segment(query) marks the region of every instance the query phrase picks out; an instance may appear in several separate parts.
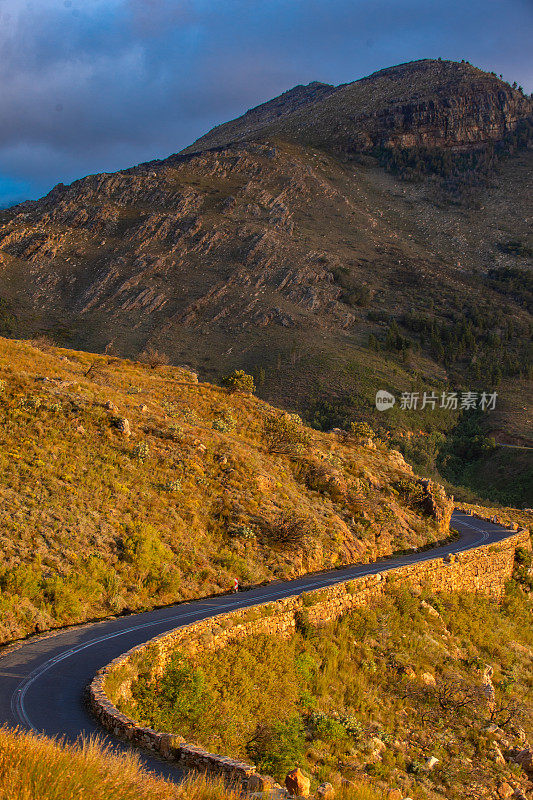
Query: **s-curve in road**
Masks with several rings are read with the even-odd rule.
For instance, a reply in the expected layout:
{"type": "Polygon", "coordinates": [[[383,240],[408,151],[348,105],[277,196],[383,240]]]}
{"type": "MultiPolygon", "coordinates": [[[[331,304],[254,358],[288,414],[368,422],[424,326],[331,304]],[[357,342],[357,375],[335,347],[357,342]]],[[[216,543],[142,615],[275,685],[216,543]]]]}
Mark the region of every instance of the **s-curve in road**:
{"type": "MultiPolygon", "coordinates": [[[[53,633],[48,636],[30,639],[2,656],[0,650],[0,723],[75,741],[80,735],[87,736],[97,734],[119,751],[128,747],[116,741],[102,730],[83,705],[84,689],[90,683],[98,669],[129,649],[157,635],[198,620],[237,608],[299,594],[304,591],[329,585],[352,578],[385,571],[395,567],[440,557],[504,539],[513,533],[497,525],[454,511],[451,526],[461,533],[460,539],[434,549],[381,560],[372,564],[356,565],[337,570],[311,574],[292,581],[274,583],[239,594],[189,602],[152,611],[115,618],[53,633]]],[[[141,754],[145,766],[161,775],[178,778],[179,770],[148,755],[141,754]]]]}

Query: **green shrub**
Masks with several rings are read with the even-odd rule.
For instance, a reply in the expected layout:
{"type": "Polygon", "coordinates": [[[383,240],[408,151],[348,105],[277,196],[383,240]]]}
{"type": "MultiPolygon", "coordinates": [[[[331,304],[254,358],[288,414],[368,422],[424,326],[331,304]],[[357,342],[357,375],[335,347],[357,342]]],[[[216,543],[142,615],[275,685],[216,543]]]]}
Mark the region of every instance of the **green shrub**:
{"type": "Polygon", "coordinates": [[[250,394],[255,391],[255,386],[253,376],[246,373],[242,370],[236,370],[223,379],[223,383],[230,392],[237,392],[250,394]]]}
{"type": "Polygon", "coordinates": [[[226,412],[218,416],[213,420],[212,427],[215,430],[221,432],[226,432],[231,431],[235,429],[236,423],[234,419],[230,413],[226,412]]]}
{"type": "Polygon", "coordinates": [[[133,458],[139,460],[137,461],[143,462],[148,457],[149,453],[149,445],[145,442],[140,442],[134,446],[131,452],[133,458]]]}
{"type": "Polygon", "coordinates": [[[176,492],[182,490],[182,481],[179,479],[176,479],[159,484],[159,488],[163,491],[170,492],[176,492]]]}
{"type": "Polygon", "coordinates": [[[42,399],[38,395],[32,394],[28,394],[21,398],[19,402],[20,407],[29,410],[36,410],[40,408],[42,404],[42,399]]]}
{"type": "Polygon", "coordinates": [[[365,422],[352,422],[350,425],[350,431],[353,436],[359,440],[370,439],[374,439],[375,433],[371,427],[365,422]]]}
{"type": "Polygon", "coordinates": [[[210,695],[206,687],[204,672],[190,663],[181,652],[176,651],[172,656],[164,673],[158,680],[158,691],[164,695],[168,702],[163,708],[158,706],[156,702],[157,695],[151,681],[136,680],[132,686],[132,695],[135,701],[143,707],[145,714],[149,714],[153,725],[161,730],[178,731],[186,724],[190,729],[207,717],[211,700],[210,695]]]}
{"type": "Polygon", "coordinates": [[[346,729],[339,719],[334,717],[329,716],[323,712],[315,711],[310,714],[308,718],[308,722],[315,736],[320,739],[326,741],[338,741],[346,738],[347,733],[346,729]]]}
{"type": "Polygon", "coordinates": [[[302,760],[305,746],[305,732],[301,717],[296,714],[285,720],[276,721],[271,724],[259,724],[252,739],[246,746],[246,752],[261,771],[271,775],[282,781],[287,772],[295,767],[302,760]]]}
{"type": "Polygon", "coordinates": [[[122,541],[122,559],[134,567],[135,571],[144,576],[160,570],[162,566],[171,556],[170,550],[161,540],[158,533],[151,525],[140,525],[129,527],[122,541]]]}
{"type": "Polygon", "coordinates": [[[274,453],[288,453],[290,454],[302,452],[305,445],[309,444],[310,439],[308,431],[303,427],[301,418],[296,414],[282,413],[269,416],[264,424],[263,435],[269,452],[274,453]]]}

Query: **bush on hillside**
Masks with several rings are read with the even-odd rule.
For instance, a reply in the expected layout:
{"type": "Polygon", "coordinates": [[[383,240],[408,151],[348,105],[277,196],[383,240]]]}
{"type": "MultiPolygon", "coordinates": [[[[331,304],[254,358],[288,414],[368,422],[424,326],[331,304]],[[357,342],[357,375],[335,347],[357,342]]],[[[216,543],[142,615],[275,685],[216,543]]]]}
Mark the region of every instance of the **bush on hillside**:
{"type": "Polygon", "coordinates": [[[310,538],[316,537],[317,531],[316,523],[312,517],[289,511],[287,512],[281,512],[271,523],[264,523],[262,532],[264,537],[272,547],[278,546],[289,549],[300,547],[310,538]]]}
{"type": "Polygon", "coordinates": [[[253,737],[246,747],[247,754],[254,762],[258,766],[259,770],[275,776],[281,778],[290,770],[302,760],[305,744],[305,733],[301,717],[296,714],[285,720],[278,720],[269,724],[259,723],[253,737]]]}
{"type": "Polygon", "coordinates": [[[255,390],[255,385],[253,376],[246,373],[242,370],[235,370],[223,379],[224,386],[231,392],[236,392],[248,394],[252,394],[255,390]]]}
{"type": "Polygon", "coordinates": [[[268,417],[264,424],[263,434],[268,449],[270,453],[288,454],[296,454],[302,452],[304,446],[308,444],[310,439],[309,434],[303,426],[301,418],[296,414],[283,413],[272,415],[268,417]]]}
{"type": "Polygon", "coordinates": [[[170,358],[163,352],[159,351],[154,348],[150,347],[147,349],[140,353],[137,359],[140,363],[146,364],[153,369],[160,366],[170,365],[170,358]]]}
{"type": "Polygon", "coordinates": [[[358,440],[374,439],[375,433],[368,423],[364,422],[352,422],[350,425],[350,432],[355,439],[358,440]]]}

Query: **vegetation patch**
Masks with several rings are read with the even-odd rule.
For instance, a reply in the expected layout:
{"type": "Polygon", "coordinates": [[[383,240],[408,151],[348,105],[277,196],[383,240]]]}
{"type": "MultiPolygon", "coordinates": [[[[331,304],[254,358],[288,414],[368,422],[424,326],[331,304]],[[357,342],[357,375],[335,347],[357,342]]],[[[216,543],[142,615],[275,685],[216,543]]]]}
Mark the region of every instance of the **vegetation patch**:
{"type": "Polygon", "coordinates": [[[176,652],[162,677],[143,675],[132,684],[132,700],[120,702],[121,711],[156,729],[179,733],[215,752],[252,759],[260,769],[280,779],[297,764],[310,774],[315,784],[327,780],[340,785],[341,776],[357,783],[370,777],[382,787],[399,785],[404,796],[456,800],[474,796],[476,785],[494,791],[502,781],[525,784],[526,778],[511,762],[495,763],[495,750],[516,745],[533,734],[531,666],[533,635],[529,621],[533,609],[530,553],[517,551],[515,572],[500,606],[482,597],[457,594],[419,597],[406,590],[392,590],[372,607],[350,612],[343,619],[320,628],[302,624],[289,641],[265,635],[234,643],[191,662],[176,652]],[[432,768],[426,767],[430,758],[438,759],[432,768]]]}

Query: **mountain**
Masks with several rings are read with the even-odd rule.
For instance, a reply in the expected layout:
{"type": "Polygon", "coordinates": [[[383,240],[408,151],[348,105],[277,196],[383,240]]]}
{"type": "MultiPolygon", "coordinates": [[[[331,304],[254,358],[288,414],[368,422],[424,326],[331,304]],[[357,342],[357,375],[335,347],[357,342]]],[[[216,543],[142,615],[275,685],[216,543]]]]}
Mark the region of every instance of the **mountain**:
{"type": "Polygon", "coordinates": [[[488,433],[506,444],[530,445],[533,437],[528,411],[531,372],[529,346],[533,297],[530,182],[533,155],[531,141],[533,101],[519,90],[468,64],[425,60],[383,70],[362,80],[336,87],[318,83],[297,87],[211,132],[181,153],[112,174],[95,175],[53,189],[46,197],[0,212],[0,334],[25,337],[44,333],[69,346],[129,356],[158,350],[175,364],[187,363],[211,381],[238,367],[254,373],[262,397],[300,411],[318,427],[326,429],[365,417],[381,430],[392,429],[406,451],[418,442],[413,458],[427,474],[438,466],[457,484],[463,481],[464,427],[459,413],[441,410],[375,412],[373,400],[376,390],[403,391],[498,390],[496,411],[476,417],[466,436],[483,457],[483,467],[464,478],[474,488],[484,490],[489,475],[502,474],[506,502],[527,503],[527,480],[509,481],[509,469],[527,474],[528,452],[485,448],[488,433]],[[453,430],[457,449],[445,454],[434,432],[453,430]]]}
{"type": "Polygon", "coordinates": [[[467,150],[501,140],[532,112],[532,100],[493,75],[486,73],[465,62],[437,61],[426,59],[381,70],[363,79],[336,87],[315,82],[305,86],[298,86],[275,99],[251,110],[238,119],[216,127],[183,152],[195,152],[239,142],[276,137],[345,154],[371,150],[377,147],[440,147],[458,150],[467,150]]]}

